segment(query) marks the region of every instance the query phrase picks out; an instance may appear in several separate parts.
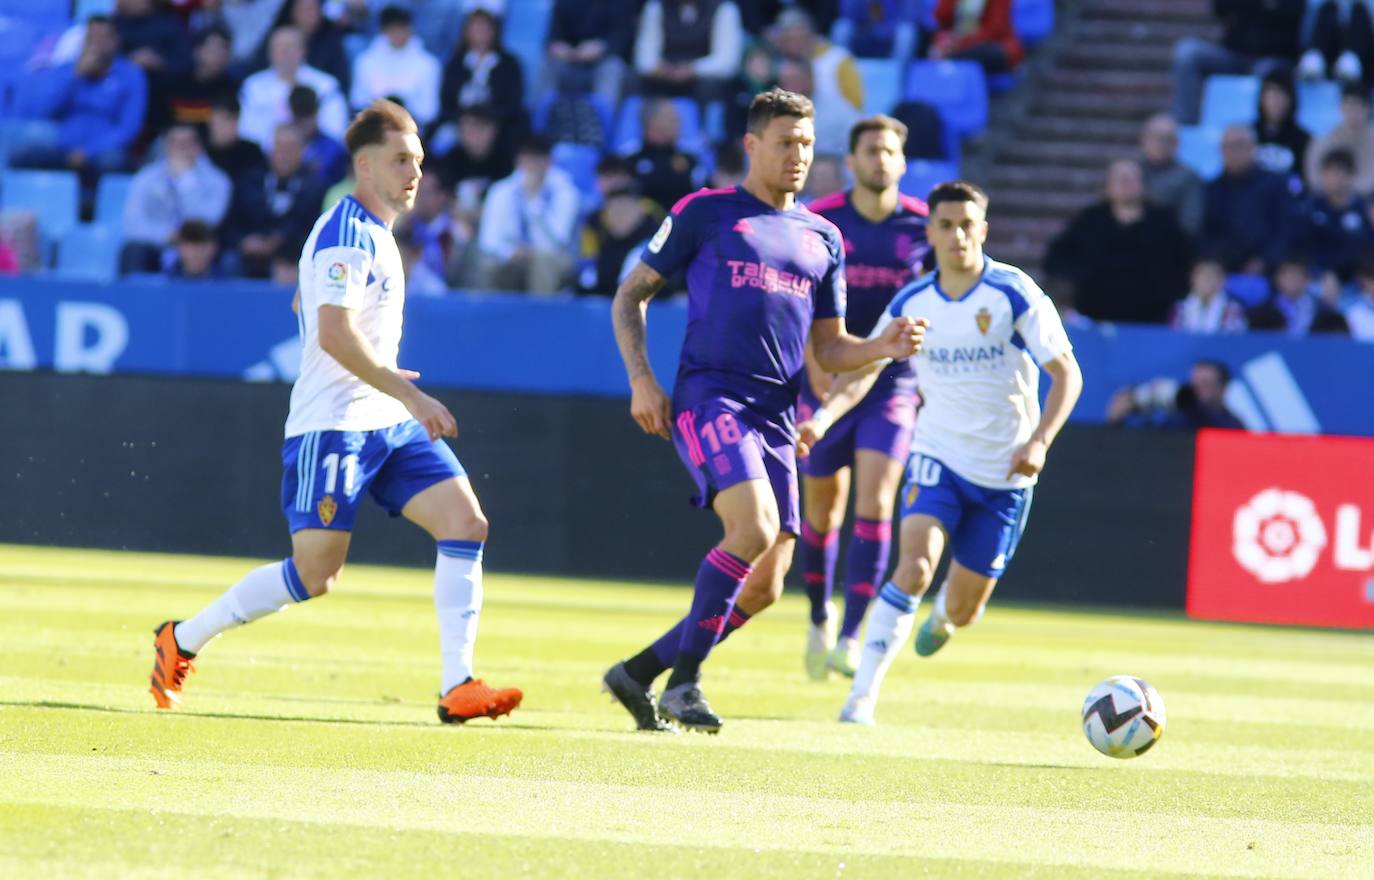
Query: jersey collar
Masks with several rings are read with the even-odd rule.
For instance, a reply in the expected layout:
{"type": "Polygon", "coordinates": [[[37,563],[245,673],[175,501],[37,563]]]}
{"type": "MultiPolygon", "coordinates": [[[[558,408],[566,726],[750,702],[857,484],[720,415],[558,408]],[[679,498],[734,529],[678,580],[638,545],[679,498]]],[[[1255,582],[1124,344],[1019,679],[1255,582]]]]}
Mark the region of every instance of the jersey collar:
{"type": "Polygon", "coordinates": [[[943,289],[940,282],[940,275],[938,267],[935,271],[935,276],[933,286],[937,294],[943,299],[948,302],[959,302],[965,299],[978,287],[982,284],[988,270],[989,262],[989,258],[984,253],[983,266],[978,278],[975,282],[960,298],[956,299],[949,296],[943,289]]]}
{"type": "Polygon", "coordinates": [[[364,204],[351,193],[344,197],[360,211],[370,221],[385,228],[389,228],[388,224],[385,223],[363,205],[364,204]]]}

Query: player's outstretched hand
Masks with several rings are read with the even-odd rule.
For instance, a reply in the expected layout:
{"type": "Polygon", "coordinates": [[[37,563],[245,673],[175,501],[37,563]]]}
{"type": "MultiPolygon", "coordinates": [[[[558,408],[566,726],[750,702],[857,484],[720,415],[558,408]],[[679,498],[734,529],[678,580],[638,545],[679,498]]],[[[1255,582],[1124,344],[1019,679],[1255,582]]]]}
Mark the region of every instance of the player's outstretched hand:
{"type": "Polygon", "coordinates": [[[929,324],[928,319],[903,316],[893,320],[884,331],[881,336],[883,356],[895,359],[907,358],[919,352],[923,343],[925,331],[929,324]]]}
{"type": "MultiPolygon", "coordinates": [[[[417,390],[413,399],[406,402],[406,407],[413,417],[425,427],[432,441],[442,436],[456,437],[458,432],[455,418],[447,408],[437,400],[417,390]]],[[[411,378],[419,375],[412,373],[406,378],[411,378]]],[[[399,371],[404,375],[411,371],[399,371]]]]}
{"type": "Polygon", "coordinates": [[[1044,467],[1048,447],[1041,441],[1032,439],[1018,449],[1013,456],[1008,478],[1016,474],[1035,477],[1044,467]]]}
{"type": "Polygon", "coordinates": [[[670,430],[672,409],[670,400],[653,376],[644,376],[632,382],[631,415],[644,432],[671,440],[670,430]]]}

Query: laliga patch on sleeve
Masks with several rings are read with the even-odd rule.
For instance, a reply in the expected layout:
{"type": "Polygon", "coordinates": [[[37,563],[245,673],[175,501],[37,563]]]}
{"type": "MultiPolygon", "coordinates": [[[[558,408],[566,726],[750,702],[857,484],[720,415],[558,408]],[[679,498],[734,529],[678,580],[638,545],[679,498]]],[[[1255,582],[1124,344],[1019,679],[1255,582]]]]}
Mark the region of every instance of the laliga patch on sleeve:
{"type": "Polygon", "coordinates": [[[670,216],[665,218],[653,237],[648,244],[648,250],[652,253],[658,254],[666,242],[672,230],[672,218],[670,216]]]}
{"type": "Polygon", "coordinates": [[[326,274],[329,281],[335,283],[343,283],[347,277],[348,271],[347,265],[342,261],[335,261],[328,268],[326,274]]]}

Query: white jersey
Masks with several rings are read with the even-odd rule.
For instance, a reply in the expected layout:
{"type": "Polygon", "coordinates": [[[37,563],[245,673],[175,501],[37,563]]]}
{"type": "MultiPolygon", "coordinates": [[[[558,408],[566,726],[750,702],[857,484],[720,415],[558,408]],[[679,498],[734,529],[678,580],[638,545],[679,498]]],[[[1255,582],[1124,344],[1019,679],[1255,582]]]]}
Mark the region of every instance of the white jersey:
{"type": "Polygon", "coordinates": [[[299,265],[300,306],[298,315],[302,349],[300,373],[293,387],[285,433],[288,438],[315,431],[367,431],[389,427],[412,418],[402,403],[356,377],[319,347],[318,310],[323,304],[351,309],[358,330],[368,340],[382,363],[395,368],[402,333],[404,297],[404,271],[399,251],[390,229],[350,194],[319,218],[306,242],[299,265]]]}
{"type": "Polygon", "coordinates": [[[945,466],[972,483],[991,489],[1013,489],[1033,485],[1035,478],[1017,474],[1008,479],[1013,453],[1031,437],[1039,422],[1039,365],[1073,350],[1053,303],[1025,273],[1007,264],[987,260],[980,280],[958,300],[947,297],[940,286],[937,272],[922,277],[900,290],[871,333],[877,337],[895,316],[924,317],[930,321],[921,352],[914,358],[922,401],[913,438],[912,451],[939,459],[945,466]]]}

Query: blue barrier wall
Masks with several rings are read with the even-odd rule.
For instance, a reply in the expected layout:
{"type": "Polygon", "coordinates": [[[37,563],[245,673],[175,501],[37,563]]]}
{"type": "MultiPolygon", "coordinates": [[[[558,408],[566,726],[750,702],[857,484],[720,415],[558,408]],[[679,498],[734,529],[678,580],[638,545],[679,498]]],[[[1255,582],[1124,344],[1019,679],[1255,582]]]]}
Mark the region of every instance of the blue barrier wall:
{"type": "MultiPolygon", "coordinates": [[[[289,308],[291,292],[259,283],[198,284],[143,282],[106,285],[29,279],[0,281],[0,367],[15,370],[52,369],[62,372],[169,374],[269,380],[293,379],[298,357],[295,319],[289,308]]],[[[1070,329],[1085,376],[1085,393],[1074,415],[1075,422],[1100,422],[1114,390],[1159,376],[1185,377],[1193,361],[1204,356],[1228,363],[1236,375],[1227,401],[1251,428],[1374,436],[1374,345],[1338,339],[1296,339],[1260,332],[1237,337],[1197,337],[1157,328],[1102,325],[1070,329]]],[[[474,293],[408,301],[401,365],[422,372],[422,384],[468,390],[621,396],[628,392],[604,299],[548,298],[474,293]]],[[[685,303],[669,301],[651,306],[648,343],[655,368],[665,385],[671,381],[686,322],[685,303]]]]}

